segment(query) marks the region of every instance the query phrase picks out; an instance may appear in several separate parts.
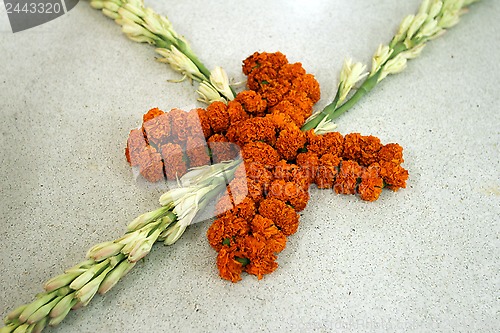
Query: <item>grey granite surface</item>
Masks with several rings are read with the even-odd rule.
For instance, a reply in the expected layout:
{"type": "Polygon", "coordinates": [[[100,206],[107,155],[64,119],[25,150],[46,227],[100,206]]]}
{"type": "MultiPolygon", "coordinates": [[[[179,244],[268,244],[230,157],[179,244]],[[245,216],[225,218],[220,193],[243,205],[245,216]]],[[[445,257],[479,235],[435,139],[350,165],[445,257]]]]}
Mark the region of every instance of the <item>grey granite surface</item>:
{"type": "MultiPolygon", "coordinates": [[[[216,255],[205,239],[207,224],[196,224],[171,248],[160,244],[105,297],[97,296],[88,307],[71,313],[61,325],[46,332],[490,332],[500,331],[499,233],[500,229],[500,102],[498,97],[500,70],[500,1],[486,0],[474,6],[449,33],[428,45],[420,58],[412,61],[403,73],[387,79],[347,114],[338,119],[339,131],[376,135],[384,142],[399,142],[405,149],[405,167],[411,172],[407,188],[398,192],[384,191],[379,200],[370,204],[358,198],[312,189],[310,203],[302,215],[299,231],[290,238],[286,249],[279,255],[277,271],[260,281],[249,275],[236,285],[219,278],[215,264],[216,255]]],[[[0,316],[22,303],[30,302],[46,280],[82,260],[91,245],[121,236],[127,223],[140,213],[156,208],[161,189],[136,181],[122,153],[129,130],[139,125],[142,114],[155,105],[163,109],[197,107],[195,87],[187,82],[175,84],[166,81],[180,77],[167,66],[154,61],[153,47],[134,43],[125,38],[117,25],[83,1],[67,14],[42,26],[12,34],[2,3],[0,13],[0,238],[0,316]]],[[[260,1],[189,1],[147,1],[156,11],[168,15],[177,31],[185,36],[207,67],[222,65],[236,82],[244,79],[240,62],[254,51],[282,51],[293,62],[299,62],[321,82],[322,98],[315,108],[320,109],[332,100],[344,57],[368,63],[379,43],[388,43],[404,15],[415,12],[420,1],[260,1]]]]}

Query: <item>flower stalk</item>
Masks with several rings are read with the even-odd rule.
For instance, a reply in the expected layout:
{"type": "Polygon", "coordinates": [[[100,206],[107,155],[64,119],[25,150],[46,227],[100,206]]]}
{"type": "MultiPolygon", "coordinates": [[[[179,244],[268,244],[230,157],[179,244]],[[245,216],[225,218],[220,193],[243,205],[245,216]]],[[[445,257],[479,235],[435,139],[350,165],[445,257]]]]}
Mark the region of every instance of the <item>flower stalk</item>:
{"type": "Polygon", "coordinates": [[[45,292],[38,295],[36,300],[31,303],[22,305],[8,314],[4,321],[5,327],[0,328],[0,333],[15,332],[41,332],[45,327],[58,325],[67,315],[71,311],[88,305],[97,293],[105,294],[113,287],[134,267],[137,262],[148,254],[155,242],[160,241],[170,245],[177,241],[182,235],[188,226],[192,224],[197,213],[201,210],[224,189],[227,183],[227,179],[231,179],[242,160],[231,161],[193,169],[179,180],[179,185],[184,186],[170,190],[160,197],[161,207],[153,211],[140,215],[129,224],[125,235],[113,241],[109,241],[98,244],[89,249],[86,260],[47,281],[44,285],[45,292]]]}
{"type": "Polygon", "coordinates": [[[351,60],[346,61],[341,72],[337,93],[333,101],[318,113],[312,115],[302,127],[304,131],[323,126],[332,126],[332,121],[353,107],[361,98],[367,94],[381,81],[389,75],[399,73],[405,69],[408,61],[419,56],[427,42],[437,38],[444,34],[447,30],[458,23],[461,15],[465,14],[467,6],[480,0],[424,0],[421,5],[416,15],[410,15],[404,18],[389,45],[380,45],[372,58],[372,65],[370,73],[364,73],[365,66],[360,63],[352,64],[351,60]],[[349,98],[345,99],[356,83],[362,81],[358,89],[349,98]]]}
{"type": "Polygon", "coordinates": [[[62,274],[47,281],[44,286],[45,292],[37,295],[37,299],[31,303],[23,305],[9,313],[4,320],[5,327],[0,328],[0,333],[15,332],[40,332],[47,326],[54,326],[60,323],[71,310],[86,306],[97,293],[103,294],[107,292],[135,266],[136,262],[148,254],[153,244],[166,229],[175,221],[176,215],[171,211],[172,205],[167,202],[167,205],[155,211],[141,215],[129,225],[128,232],[122,237],[114,241],[99,244],[91,248],[86,255],[88,259],[67,270],[62,274]]]}
{"type": "Polygon", "coordinates": [[[217,100],[225,102],[234,99],[234,92],[224,71],[220,67],[216,67],[211,73],[195,54],[186,40],[176,32],[167,17],[159,15],[150,8],[144,6],[143,0],[90,0],[90,5],[94,8],[102,11],[104,15],[112,19],[117,23],[128,38],[138,43],[147,43],[156,47],[156,51],[161,57],[157,61],[169,64],[172,69],[182,74],[181,82],[187,78],[205,85],[197,91],[201,96],[200,101],[208,103],[217,100]],[[206,95],[208,86],[210,94],[206,95]]]}

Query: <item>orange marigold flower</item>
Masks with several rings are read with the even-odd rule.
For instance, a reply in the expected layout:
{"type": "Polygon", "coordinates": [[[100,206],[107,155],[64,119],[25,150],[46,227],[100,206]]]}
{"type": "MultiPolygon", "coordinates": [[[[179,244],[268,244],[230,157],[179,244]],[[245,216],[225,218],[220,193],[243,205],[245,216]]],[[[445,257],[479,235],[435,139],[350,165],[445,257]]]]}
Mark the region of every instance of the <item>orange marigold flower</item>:
{"type": "Polygon", "coordinates": [[[274,145],[276,141],[276,128],[274,124],[270,119],[261,117],[255,117],[238,123],[231,127],[228,133],[228,137],[230,131],[235,131],[231,134],[231,138],[241,146],[251,142],[262,141],[271,145],[274,145]]]}
{"type": "Polygon", "coordinates": [[[262,188],[265,192],[273,179],[273,176],[270,170],[267,169],[265,165],[259,162],[244,162],[245,167],[246,177],[249,179],[262,185],[262,188]]]}
{"type": "Polygon", "coordinates": [[[363,170],[361,177],[361,181],[357,189],[358,194],[359,194],[361,199],[367,201],[373,201],[377,200],[380,195],[382,191],[383,185],[383,180],[379,174],[380,170],[380,166],[378,163],[374,163],[369,166],[363,170]]]}
{"type": "Polygon", "coordinates": [[[272,220],[257,214],[254,218],[251,223],[251,231],[254,236],[261,235],[265,238],[266,242],[266,247],[269,252],[278,253],[284,249],[286,245],[286,237],[276,226],[272,220]]]}
{"type": "Polygon", "coordinates": [[[161,146],[161,154],[163,158],[164,164],[165,174],[168,180],[174,180],[183,175],[187,172],[187,165],[185,159],[184,153],[180,144],[168,143],[161,146]]]}
{"type": "Polygon", "coordinates": [[[241,92],[237,94],[235,100],[240,103],[246,112],[255,116],[260,116],[264,115],[267,105],[266,101],[257,93],[251,90],[247,90],[241,92]]]}
{"type": "Polygon", "coordinates": [[[230,120],[230,124],[232,125],[249,118],[249,114],[245,112],[242,105],[238,102],[234,100],[230,101],[229,100],[227,107],[227,111],[229,115],[230,120]]]}
{"type": "Polygon", "coordinates": [[[156,182],[164,178],[163,169],[163,163],[160,155],[153,146],[148,146],[140,153],[139,158],[139,166],[140,174],[147,180],[151,182],[156,182]]]}
{"type": "Polygon", "coordinates": [[[249,274],[255,275],[260,280],[266,274],[272,273],[279,266],[276,262],[276,255],[271,253],[267,253],[262,255],[258,257],[253,257],[248,265],[244,266],[244,270],[249,274]]]}
{"type": "Polygon", "coordinates": [[[305,170],[298,166],[297,164],[289,163],[285,160],[281,160],[275,166],[273,175],[275,179],[282,179],[288,182],[293,182],[300,186],[303,189],[307,191],[311,183],[307,170],[305,170]]]}
{"type": "Polygon", "coordinates": [[[189,137],[186,143],[186,152],[189,162],[190,167],[197,167],[210,164],[210,158],[208,149],[207,144],[204,138],[199,136],[189,137]]]}
{"type": "Polygon", "coordinates": [[[268,109],[276,105],[284,99],[284,95],[288,93],[290,89],[290,83],[286,81],[276,80],[269,82],[262,86],[258,91],[262,98],[266,100],[268,109]]]}
{"type": "Polygon", "coordinates": [[[291,127],[280,132],[279,136],[276,142],[276,148],[278,152],[281,156],[287,160],[294,160],[297,156],[299,149],[304,148],[306,141],[306,137],[304,133],[299,129],[295,127],[291,127]]]}
{"type": "Polygon", "coordinates": [[[239,252],[234,248],[230,248],[224,247],[220,249],[217,258],[217,265],[219,272],[220,277],[233,283],[241,280],[241,274],[243,270],[243,265],[237,259],[239,252]]]}
{"type": "Polygon", "coordinates": [[[279,68],[284,65],[288,63],[286,56],[280,52],[271,53],[263,52],[264,53],[255,52],[244,60],[242,69],[244,74],[247,75],[251,73],[255,69],[262,67],[267,66],[275,68],[279,68]]]}
{"type": "Polygon", "coordinates": [[[396,191],[400,188],[406,188],[406,181],[408,178],[408,171],[398,164],[391,162],[384,161],[380,161],[380,174],[389,189],[396,191]]]}
{"type": "Polygon", "coordinates": [[[356,161],[348,160],[342,162],[334,184],[334,189],[336,193],[349,194],[355,194],[355,192],[359,177],[360,177],[362,172],[362,168],[356,161]]]}
{"type": "Polygon", "coordinates": [[[293,181],[293,180],[296,175],[300,170],[300,168],[297,164],[290,163],[289,164],[287,160],[281,159],[275,166],[274,170],[273,175],[275,179],[282,179],[288,182],[289,181],[293,181]]]}
{"type": "Polygon", "coordinates": [[[296,126],[300,127],[305,123],[306,117],[304,111],[299,108],[298,108],[288,100],[284,99],[271,109],[272,114],[277,113],[285,114],[291,118],[296,125],[296,126]]]}
{"type": "Polygon", "coordinates": [[[149,143],[158,146],[163,143],[166,143],[171,131],[169,115],[168,113],[164,113],[160,115],[143,123],[142,129],[144,134],[146,138],[149,143]]]}
{"type": "Polygon", "coordinates": [[[300,62],[296,63],[290,64],[290,63],[282,65],[279,70],[279,77],[282,81],[283,80],[291,81],[300,76],[302,76],[306,74],[305,70],[300,62]]]}
{"type": "Polygon", "coordinates": [[[217,163],[234,159],[238,155],[237,146],[233,143],[229,142],[229,141],[224,135],[218,134],[213,134],[208,140],[208,145],[212,153],[212,159],[214,163],[217,163]]]}
{"type": "Polygon", "coordinates": [[[327,133],[321,136],[322,137],[321,142],[322,147],[323,151],[323,154],[331,154],[335,156],[342,156],[344,144],[344,137],[338,132],[330,132],[332,133],[327,133]]]}
{"type": "Polygon", "coordinates": [[[292,89],[287,94],[284,99],[290,102],[297,109],[297,112],[301,112],[306,119],[311,116],[314,103],[308,96],[305,91],[297,91],[292,89]]]}
{"type": "Polygon", "coordinates": [[[223,132],[227,130],[230,124],[230,118],[229,114],[227,110],[227,105],[220,101],[215,101],[208,106],[206,110],[210,123],[212,129],[215,133],[219,133],[223,132]]]}
{"type": "Polygon", "coordinates": [[[134,129],[130,131],[129,136],[127,142],[127,146],[125,150],[125,153],[127,160],[131,166],[135,166],[139,165],[140,159],[140,154],[148,145],[142,130],[138,129],[134,129]]]}
{"type": "Polygon", "coordinates": [[[267,187],[263,184],[258,182],[247,178],[248,196],[257,203],[263,200],[266,188],[267,187]]]}
{"type": "Polygon", "coordinates": [[[317,154],[313,152],[308,152],[304,153],[301,153],[297,155],[296,164],[305,172],[310,183],[314,182],[315,180],[319,165],[319,158],[317,154]]]}
{"type": "Polygon", "coordinates": [[[185,143],[188,136],[190,136],[187,125],[187,112],[180,109],[174,108],[169,113],[170,118],[171,122],[171,132],[172,142],[179,143],[185,143]]]}
{"type": "Polygon", "coordinates": [[[267,144],[263,142],[251,142],[242,147],[241,152],[242,156],[246,163],[252,163],[257,162],[263,164],[267,169],[273,168],[276,163],[280,160],[278,152],[274,148],[267,144]]]}
{"type": "Polygon", "coordinates": [[[276,112],[271,113],[266,115],[265,118],[270,119],[274,124],[277,130],[281,131],[289,127],[298,128],[297,124],[294,121],[290,116],[284,113],[276,111],[276,112]]]}
{"type": "Polygon", "coordinates": [[[299,212],[306,208],[308,202],[310,197],[307,189],[295,182],[287,182],[285,188],[285,192],[287,196],[287,202],[298,212],[299,212]]]}
{"type": "Polygon", "coordinates": [[[249,222],[252,220],[256,213],[256,203],[251,198],[247,197],[244,199],[232,209],[232,213],[237,217],[244,219],[249,222]]]}
{"type": "Polygon", "coordinates": [[[378,159],[381,161],[392,162],[396,164],[400,164],[404,162],[403,155],[403,148],[398,144],[392,143],[391,143],[384,145],[378,152],[378,159]]]}
{"type": "Polygon", "coordinates": [[[271,219],[274,223],[281,231],[284,235],[288,236],[293,234],[297,231],[299,223],[299,216],[295,210],[282,201],[274,198],[267,198],[261,202],[259,206],[259,214],[266,218],[271,219]]]}
{"type": "Polygon", "coordinates": [[[295,78],[292,82],[292,89],[298,91],[304,91],[314,104],[320,99],[320,89],[318,81],[315,79],[314,75],[310,74],[306,74],[295,78]]]}
{"type": "Polygon", "coordinates": [[[361,152],[359,162],[361,165],[368,166],[378,161],[379,160],[378,151],[382,148],[382,144],[380,143],[380,139],[376,137],[369,135],[371,136],[360,136],[360,144],[361,152]]]}
{"type": "Polygon", "coordinates": [[[308,191],[298,184],[294,182],[287,182],[282,179],[276,179],[270,184],[268,195],[267,193],[267,198],[275,198],[280,200],[290,205],[297,211],[302,211],[306,206],[309,199],[309,195],[308,191]]]}
{"type": "Polygon", "coordinates": [[[235,216],[231,212],[227,212],[214,221],[207,231],[207,237],[211,246],[218,251],[224,246],[235,246],[237,238],[246,236],[250,231],[250,223],[245,219],[235,216]]]}
{"type": "Polygon", "coordinates": [[[315,182],[318,188],[332,188],[336,177],[338,172],[338,168],[341,161],[341,158],[331,154],[325,154],[320,158],[319,163],[318,170],[315,182]]]}
{"type": "Polygon", "coordinates": [[[163,111],[158,108],[151,108],[147,113],[143,115],[143,123],[145,123],[152,119],[161,115],[164,114],[164,111],[163,111]]]}
{"type": "Polygon", "coordinates": [[[358,161],[361,156],[361,135],[358,133],[350,133],[345,136],[344,144],[343,155],[342,157],[347,160],[349,160],[358,161]]]}
{"type": "Polygon", "coordinates": [[[274,81],[277,77],[278,73],[276,69],[268,66],[263,66],[265,67],[260,67],[253,70],[248,76],[247,81],[247,85],[249,89],[255,91],[259,91],[267,86],[274,81]]]}
{"type": "Polygon", "coordinates": [[[191,137],[195,136],[198,137],[209,138],[212,134],[212,130],[210,125],[210,121],[207,114],[206,110],[201,108],[191,109],[187,114],[186,119],[186,125],[191,137]]]}

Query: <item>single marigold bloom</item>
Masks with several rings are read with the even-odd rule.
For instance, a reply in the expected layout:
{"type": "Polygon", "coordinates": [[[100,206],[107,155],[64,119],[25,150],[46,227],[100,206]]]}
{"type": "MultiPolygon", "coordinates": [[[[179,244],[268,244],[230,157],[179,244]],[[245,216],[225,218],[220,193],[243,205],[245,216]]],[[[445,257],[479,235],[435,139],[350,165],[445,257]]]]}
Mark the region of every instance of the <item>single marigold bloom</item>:
{"type": "Polygon", "coordinates": [[[262,99],[260,95],[254,91],[250,90],[246,90],[241,92],[237,94],[235,100],[241,104],[244,110],[248,113],[252,115],[262,116],[265,113],[267,106],[266,100],[262,99]]]}
{"type": "Polygon", "coordinates": [[[383,185],[383,180],[379,174],[380,170],[380,166],[378,163],[374,163],[366,168],[364,168],[361,177],[361,181],[358,186],[357,191],[361,199],[367,201],[373,201],[377,200],[380,195],[382,191],[383,185]]]}
{"type": "Polygon", "coordinates": [[[127,142],[127,146],[125,150],[125,153],[127,160],[131,166],[135,166],[139,165],[140,159],[140,154],[148,145],[146,140],[141,129],[134,129],[130,131],[129,136],[127,142]]]}
{"type": "Polygon", "coordinates": [[[274,170],[273,175],[275,179],[282,179],[288,182],[289,181],[293,181],[293,180],[297,173],[301,170],[299,166],[295,164],[291,163],[290,162],[289,164],[287,160],[281,159],[275,166],[274,170]]]}
{"type": "Polygon", "coordinates": [[[276,163],[280,160],[278,152],[274,148],[267,144],[263,142],[251,142],[242,147],[241,153],[245,162],[251,163],[258,162],[264,165],[267,169],[273,168],[276,163]]]}
{"type": "Polygon", "coordinates": [[[380,139],[376,137],[369,135],[371,136],[361,136],[360,140],[360,144],[361,152],[359,159],[359,163],[364,166],[368,166],[378,161],[379,160],[378,151],[382,148],[382,144],[380,143],[380,139]]]}
{"type": "Polygon", "coordinates": [[[207,237],[209,242],[212,247],[218,251],[224,246],[232,246],[236,244],[236,240],[238,237],[242,237],[246,235],[250,232],[250,223],[246,220],[242,218],[234,216],[232,213],[229,212],[222,215],[213,222],[207,231],[207,237]]]}
{"type": "Polygon", "coordinates": [[[187,165],[182,147],[178,144],[168,143],[161,146],[161,154],[163,158],[164,164],[164,168],[166,177],[170,180],[174,180],[183,175],[187,172],[187,165]]]}
{"type": "Polygon", "coordinates": [[[144,135],[149,143],[154,145],[158,147],[161,144],[167,142],[171,131],[169,115],[168,113],[163,113],[143,123],[142,127],[144,135]]]}
{"type": "Polygon", "coordinates": [[[304,133],[298,128],[291,127],[282,131],[281,131],[275,145],[278,152],[281,156],[287,160],[294,160],[297,156],[299,149],[304,148],[306,141],[306,137],[304,133]]]}
{"type": "Polygon", "coordinates": [[[187,114],[186,119],[186,125],[191,137],[200,137],[207,138],[212,135],[212,130],[210,125],[210,121],[207,114],[206,110],[201,108],[191,109],[187,114]]]}
{"type": "Polygon", "coordinates": [[[301,153],[297,155],[296,163],[305,173],[311,184],[315,181],[319,165],[319,158],[317,154],[313,152],[308,152],[304,153],[301,153]]]}
{"type": "Polygon", "coordinates": [[[301,63],[297,61],[297,63],[290,64],[290,63],[282,65],[279,70],[279,78],[283,80],[292,81],[297,77],[305,75],[306,73],[305,69],[303,68],[301,63]]]}
{"type": "Polygon", "coordinates": [[[348,160],[342,162],[334,184],[334,189],[336,193],[349,194],[355,194],[357,184],[362,172],[362,168],[356,161],[348,160]]]}
{"type": "Polygon", "coordinates": [[[295,182],[287,182],[281,179],[277,179],[272,182],[269,188],[269,191],[266,198],[275,198],[280,200],[286,203],[291,205],[297,212],[302,211],[306,206],[309,199],[309,195],[308,191],[295,182]]]}
{"type": "Polygon", "coordinates": [[[249,197],[247,197],[244,199],[231,210],[234,216],[241,218],[249,222],[252,220],[256,213],[256,202],[249,197]]]}
{"type": "Polygon", "coordinates": [[[238,152],[237,150],[238,148],[235,144],[230,142],[224,135],[218,134],[213,134],[208,140],[208,145],[212,153],[212,159],[214,163],[217,163],[225,161],[233,160],[237,156],[238,152]]]}
{"type": "Polygon", "coordinates": [[[210,158],[208,149],[207,144],[204,138],[199,136],[189,137],[186,143],[186,153],[189,160],[189,167],[197,167],[210,164],[210,158]]]}
{"type": "Polygon", "coordinates": [[[255,91],[259,91],[269,85],[269,84],[274,82],[278,75],[278,71],[274,68],[267,66],[263,66],[265,67],[260,67],[253,70],[248,76],[247,81],[247,85],[249,89],[255,91]]]}
{"type": "Polygon", "coordinates": [[[276,128],[276,129],[280,131],[288,128],[289,127],[298,128],[297,124],[294,121],[290,116],[284,113],[276,111],[272,113],[265,116],[266,119],[270,119],[274,124],[276,128]]]}
{"type": "Polygon", "coordinates": [[[210,123],[212,130],[216,133],[221,133],[227,130],[230,124],[230,119],[226,104],[220,101],[216,101],[212,103],[207,107],[207,113],[210,123]]]}
{"type": "Polygon", "coordinates": [[[262,185],[263,190],[267,192],[267,188],[270,184],[274,178],[270,170],[267,169],[265,165],[259,162],[253,161],[244,162],[245,167],[246,177],[249,179],[262,185]]]}
{"type": "Polygon", "coordinates": [[[277,69],[284,65],[288,63],[286,56],[280,52],[271,53],[263,52],[264,53],[255,52],[250,56],[246,58],[243,62],[242,70],[245,75],[249,75],[253,70],[261,67],[268,66],[277,69]]]}
{"type": "Polygon", "coordinates": [[[260,88],[258,91],[262,98],[266,100],[268,109],[282,101],[286,93],[290,90],[291,85],[289,81],[284,81],[278,79],[268,82],[264,80],[265,84],[261,84],[260,88]]]}
{"type": "Polygon", "coordinates": [[[321,189],[332,188],[335,181],[335,177],[337,176],[339,165],[342,159],[332,154],[324,154],[319,160],[318,172],[315,181],[316,185],[321,189]]]}
{"type": "Polygon", "coordinates": [[[342,155],[344,143],[344,139],[342,135],[337,132],[333,132],[320,135],[315,134],[314,130],[310,130],[306,132],[307,141],[307,145],[306,147],[308,151],[313,152],[321,156],[325,154],[330,154],[341,157],[342,155]]]}
{"type": "Polygon", "coordinates": [[[169,113],[170,118],[171,122],[171,132],[172,142],[177,143],[185,143],[187,139],[190,134],[188,130],[187,123],[187,112],[180,109],[174,108],[169,113]]]}
{"type": "Polygon", "coordinates": [[[141,175],[147,180],[151,182],[156,182],[160,180],[164,179],[163,168],[163,163],[160,155],[154,147],[148,146],[140,153],[139,158],[139,170],[141,175]]]}
{"type": "Polygon", "coordinates": [[[378,154],[378,159],[381,161],[391,162],[396,164],[400,164],[404,162],[403,155],[403,148],[398,144],[394,143],[390,143],[385,145],[378,151],[377,156],[378,154]]]}
{"type": "Polygon", "coordinates": [[[238,123],[231,127],[228,133],[228,137],[230,131],[234,131],[230,138],[235,140],[231,142],[235,142],[242,146],[248,143],[258,141],[262,141],[271,145],[274,145],[276,141],[276,128],[274,124],[270,119],[261,117],[255,117],[238,123]]]}
{"type": "Polygon", "coordinates": [[[266,185],[253,180],[247,178],[248,194],[249,192],[248,196],[253,200],[258,203],[264,199],[264,197],[267,187],[266,185]]]}
{"type": "Polygon", "coordinates": [[[271,113],[278,113],[285,114],[291,118],[296,125],[296,126],[300,127],[305,123],[306,117],[304,111],[299,108],[298,108],[288,100],[284,99],[271,109],[271,113]]]}
{"type": "Polygon", "coordinates": [[[343,158],[347,160],[349,160],[358,161],[361,156],[361,135],[358,133],[350,133],[345,136],[344,141],[343,158]]]}
{"type": "Polygon", "coordinates": [[[320,89],[318,81],[315,79],[314,75],[310,74],[306,74],[301,76],[296,77],[292,82],[292,89],[298,91],[304,91],[314,104],[320,99],[320,89]]]}
{"type": "Polygon", "coordinates": [[[398,164],[392,162],[380,161],[380,174],[389,189],[396,191],[400,188],[406,188],[406,181],[408,178],[408,171],[398,164]]]}
{"type": "Polygon", "coordinates": [[[266,218],[271,219],[278,228],[285,236],[289,236],[293,234],[297,231],[299,223],[299,216],[293,208],[282,201],[274,198],[267,198],[261,202],[259,206],[259,214],[266,218]]]}
{"type": "Polygon", "coordinates": [[[258,279],[261,280],[265,274],[269,274],[276,270],[278,266],[275,260],[276,260],[277,256],[271,253],[267,253],[255,258],[251,259],[249,264],[243,267],[246,273],[257,276],[258,279]]]}
{"type": "Polygon", "coordinates": [[[288,101],[298,109],[299,109],[305,118],[308,118],[312,113],[313,106],[315,102],[312,101],[304,91],[298,91],[291,89],[287,94],[284,99],[288,101]]]}
{"type": "Polygon", "coordinates": [[[249,114],[245,112],[242,105],[238,102],[234,100],[228,102],[227,107],[227,111],[229,115],[230,123],[232,125],[249,118],[249,114]]]}
{"type": "Polygon", "coordinates": [[[285,193],[287,196],[287,202],[298,212],[299,212],[306,208],[308,202],[310,197],[308,190],[299,184],[295,182],[287,182],[285,186],[285,193]]]}
{"type": "Polygon", "coordinates": [[[254,218],[251,223],[251,230],[253,235],[255,236],[257,235],[265,237],[267,250],[274,253],[278,253],[282,251],[286,246],[286,237],[276,226],[272,220],[257,214],[254,218]]]}
{"type": "Polygon", "coordinates": [[[243,265],[236,259],[239,253],[236,249],[224,247],[220,249],[217,258],[217,265],[219,272],[220,277],[233,283],[241,280],[241,274],[243,270],[243,265]]]}
{"type": "Polygon", "coordinates": [[[151,108],[147,113],[143,115],[143,123],[145,123],[152,119],[153,119],[165,113],[164,112],[158,108],[151,108]]]}

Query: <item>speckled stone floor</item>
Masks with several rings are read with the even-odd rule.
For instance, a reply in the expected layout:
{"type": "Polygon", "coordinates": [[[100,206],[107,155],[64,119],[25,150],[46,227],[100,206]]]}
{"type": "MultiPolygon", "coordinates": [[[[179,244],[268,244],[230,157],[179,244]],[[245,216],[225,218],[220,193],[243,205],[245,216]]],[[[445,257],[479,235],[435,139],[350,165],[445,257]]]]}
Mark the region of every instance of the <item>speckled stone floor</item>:
{"type": "MultiPolygon", "coordinates": [[[[377,202],[367,203],[353,197],[312,189],[310,204],[302,214],[300,227],[279,257],[279,269],[260,281],[249,275],[236,285],[218,278],[214,252],[204,238],[208,224],[195,224],[174,247],[159,246],[105,297],[97,296],[88,307],[71,313],[63,324],[46,332],[478,332],[500,331],[499,311],[500,121],[498,89],[500,42],[500,2],[485,0],[474,6],[449,33],[428,45],[420,58],[412,61],[404,72],[385,81],[348,113],[338,119],[339,131],[376,135],[384,142],[399,142],[405,149],[405,167],[411,172],[407,188],[398,192],[385,191],[377,202]]],[[[180,77],[167,66],[155,61],[153,48],[126,40],[118,26],[83,1],[67,14],[42,26],[12,34],[3,5],[0,11],[0,129],[0,233],[2,248],[0,255],[0,316],[21,304],[31,301],[46,280],[82,260],[92,244],[120,237],[127,223],[140,213],[156,208],[161,189],[136,182],[122,153],[129,129],[139,126],[142,113],[155,106],[165,109],[197,107],[195,87],[186,82],[175,84],[166,81],[180,77]]],[[[241,61],[255,51],[278,51],[285,53],[291,62],[299,62],[319,80],[323,92],[317,110],[333,99],[344,57],[368,63],[379,43],[388,43],[403,16],[415,12],[420,1],[191,1],[146,1],[158,12],[168,15],[177,31],[186,36],[196,53],[210,68],[221,64],[235,81],[242,80],[241,61]]]]}

